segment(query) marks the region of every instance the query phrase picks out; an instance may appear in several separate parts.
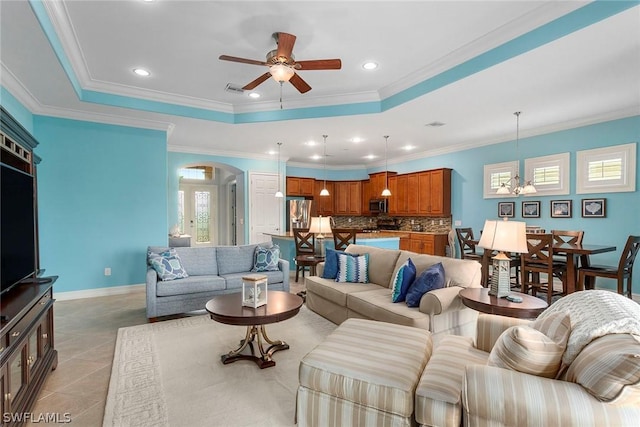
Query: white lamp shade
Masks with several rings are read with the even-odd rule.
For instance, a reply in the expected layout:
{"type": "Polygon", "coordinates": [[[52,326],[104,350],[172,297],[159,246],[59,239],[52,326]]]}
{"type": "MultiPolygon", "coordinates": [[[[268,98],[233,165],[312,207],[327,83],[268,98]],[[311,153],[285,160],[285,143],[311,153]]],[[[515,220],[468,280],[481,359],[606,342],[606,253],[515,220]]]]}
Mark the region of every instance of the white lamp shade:
{"type": "Polygon", "coordinates": [[[483,229],[481,238],[478,244],[478,246],[483,248],[505,252],[524,253],[528,253],[526,237],[526,223],[517,221],[490,220],[486,220],[483,229]]]}
{"type": "Polygon", "coordinates": [[[381,194],[383,197],[387,197],[391,196],[391,193],[389,189],[387,188],[383,189],[383,190],[381,194]]]}
{"type": "Polygon", "coordinates": [[[319,216],[321,217],[312,217],[309,230],[310,233],[314,233],[318,235],[317,237],[323,236],[323,233],[330,233],[331,231],[330,217],[325,217],[319,216]]]}
{"type": "Polygon", "coordinates": [[[295,73],[295,71],[290,67],[283,64],[275,64],[269,68],[269,72],[276,81],[281,82],[285,82],[290,80],[295,73]]]}
{"type": "Polygon", "coordinates": [[[330,195],[329,191],[325,188],[323,188],[320,192],[319,196],[330,196],[330,195]]]}

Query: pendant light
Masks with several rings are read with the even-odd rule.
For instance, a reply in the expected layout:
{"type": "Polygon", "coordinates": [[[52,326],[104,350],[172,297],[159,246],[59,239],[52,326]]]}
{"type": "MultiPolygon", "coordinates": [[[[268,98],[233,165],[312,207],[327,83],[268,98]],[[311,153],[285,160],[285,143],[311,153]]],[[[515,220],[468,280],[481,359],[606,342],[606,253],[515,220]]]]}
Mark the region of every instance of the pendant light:
{"type": "MultiPolygon", "coordinates": [[[[517,171],[515,176],[507,181],[502,183],[498,190],[497,190],[496,194],[503,195],[513,194],[516,196],[522,195],[533,194],[537,192],[537,191],[531,181],[526,181],[524,186],[521,186],[520,180],[519,171],[517,171]],[[510,189],[510,185],[513,181],[514,189],[512,190],[510,189]]],[[[521,113],[522,112],[518,111],[513,113],[516,117],[516,156],[519,161],[519,118],[521,113]]]]}
{"type": "Polygon", "coordinates": [[[385,137],[384,135],[385,141],[385,187],[381,194],[383,197],[387,197],[391,196],[391,193],[388,187],[388,157],[387,153],[388,147],[388,140],[389,136],[387,134],[385,137]]]}
{"type": "Polygon", "coordinates": [[[324,168],[323,166],[324,172],[324,184],[323,188],[320,192],[320,196],[329,196],[330,194],[327,188],[326,187],[326,139],[329,135],[323,135],[324,143],[324,168]]]}
{"type": "Polygon", "coordinates": [[[280,188],[281,179],[280,172],[280,155],[282,142],[277,142],[278,148],[278,189],[274,196],[277,198],[283,198],[284,196],[280,188]]]}

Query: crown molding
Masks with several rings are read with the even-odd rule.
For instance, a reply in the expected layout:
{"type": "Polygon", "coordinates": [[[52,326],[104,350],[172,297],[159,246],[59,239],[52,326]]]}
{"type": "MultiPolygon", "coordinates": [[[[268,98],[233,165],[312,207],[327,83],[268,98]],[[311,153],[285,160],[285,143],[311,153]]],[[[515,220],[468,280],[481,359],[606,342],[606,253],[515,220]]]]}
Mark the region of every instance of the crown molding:
{"type": "MultiPolygon", "coordinates": [[[[287,100],[285,97],[282,102],[286,109],[299,109],[319,107],[328,107],[340,105],[364,103],[369,102],[380,102],[381,100],[377,91],[369,91],[365,92],[308,97],[304,99],[287,100]]],[[[276,111],[280,109],[280,101],[266,101],[258,102],[236,106],[235,113],[248,113],[272,111],[276,111]]]]}
{"type": "MultiPolygon", "coordinates": [[[[260,153],[249,153],[241,151],[210,149],[206,148],[187,145],[168,144],[167,149],[170,152],[205,155],[220,157],[227,157],[256,160],[272,160],[277,162],[277,158],[272,155],[260,153]]],[[[290,157],[281,156],[281,162],[287,162],[290,157]]]]}
{"type": "Polygon", "coordinates": [[[0,84],[6,89],[26,108],[32,113],[38,113],[43,107],[37,99],[7,67],[0,60],[0,84]]]}

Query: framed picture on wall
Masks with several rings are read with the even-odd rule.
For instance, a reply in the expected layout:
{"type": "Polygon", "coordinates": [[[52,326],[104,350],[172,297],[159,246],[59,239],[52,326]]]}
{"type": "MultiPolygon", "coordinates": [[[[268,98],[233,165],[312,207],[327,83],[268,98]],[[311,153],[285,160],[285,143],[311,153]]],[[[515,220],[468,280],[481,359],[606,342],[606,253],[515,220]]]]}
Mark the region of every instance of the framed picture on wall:
{"type": "Polygon", "coordinates": [[[582,217],[587,218],[604,218],[606,215],[606,199],[602,198],[597,199],[582,199],[582,217]]]}
{"type": "Polygon", "coordinates": [[[502,218],[513,218],[515,215],[515,202],[499,202],[498,205],[498,216],[502,218]]]}
{"type": "Polygon", "coordinates": [[[551,218],[572,218],[572,200],[553,200],[550,202],[551,214],[551,218]]]}
{"type": "Polygon", "coordinates": [[[522,218],[540,218],[540,201],[522,201],[522,218]]]}

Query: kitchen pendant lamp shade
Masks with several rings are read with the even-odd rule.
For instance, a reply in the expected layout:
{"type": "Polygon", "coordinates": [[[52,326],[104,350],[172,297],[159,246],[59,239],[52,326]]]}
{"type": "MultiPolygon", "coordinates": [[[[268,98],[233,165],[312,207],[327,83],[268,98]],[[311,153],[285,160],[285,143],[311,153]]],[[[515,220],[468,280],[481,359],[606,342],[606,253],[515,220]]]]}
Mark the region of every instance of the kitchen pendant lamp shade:
{"type": "Polygon", "coordinates": [[[324,143],[324,157],[323,155],[324,163],[323,169],[324,175],[324,183],[323,188],[320,192],[320,196],[330,196],[330,194],[326,186],[326,155],[327,157],[326,150],[326,140],[328,136],[329,135],[323,135],[324,143]]]}
{"type": "Polygon", "coordinates": [[[280,155],[282,142],[277,142],[278,148],[278,173],[277,177],[278,183],[278,189],[274,196],[277,198],[282,198],[285,196],[284,195],[280,188],[281,183],[280,168],[280,155]]]}
{"type": "Polygon", "coordinates": [[[387,197],[388,197],[392,195],[388,187],[388,140],[389,136],[385,134],[384,139],[385,137],[385,187],[382,192],[380,196],[387,197]]]}

